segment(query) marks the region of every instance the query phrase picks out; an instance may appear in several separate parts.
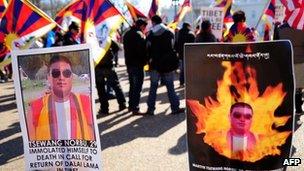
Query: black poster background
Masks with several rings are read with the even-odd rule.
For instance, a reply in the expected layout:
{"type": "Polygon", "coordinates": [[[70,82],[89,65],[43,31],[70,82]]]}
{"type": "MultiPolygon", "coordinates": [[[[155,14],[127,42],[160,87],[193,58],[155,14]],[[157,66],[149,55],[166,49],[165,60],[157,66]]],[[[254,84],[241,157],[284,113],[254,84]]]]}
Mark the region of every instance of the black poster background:
{"type": "MultiPolygon", "coordinates": [[[[185,47],[185,58],[186,90],[186,99],[190,99],[197,100],[204,105],[203,98],[209,96],[216,100],[217,80],[222,79],[224,71],[221,62],[226,59],[207,58],[207,54],[217,54],[221,53],[226,54],[244,53],[249,44],[253,53],[261,52],[270,54],[270,59],[234,59],[229,61],[241,61],[245,66],[249,65],[255,69],[257,73],[257,82],[260,93],[264,92],[265,88],[270,85],[274,86],[281,82],[283,83],[283,90],[287,93],[281,105],[275,110],[275,116],[291,116],[287,123],[283,126],[276,129],[280,131],[293,131],[294,87],[292,53],[291,44],[287,41],[278,41],[276,42],[250,43],[241,44],[187,44],[185,47]]],[[[224,167],[251,170],[271,170],[281,168],[284,159],[289,157],[290,153],[292,136],[288,137],[285,144],[279,148],[281,151],[281,155],[271,156],[267,156],[253,163],[230,159],[218,153],[210,146],[203,142],[203,134],[196,134],[196,127],[195,123],[196,119],[187,104],[187,132],[190,170],[197,170],[198,168],[192,166],[195,164],[203,166],[218,167],[224,167]]]]}

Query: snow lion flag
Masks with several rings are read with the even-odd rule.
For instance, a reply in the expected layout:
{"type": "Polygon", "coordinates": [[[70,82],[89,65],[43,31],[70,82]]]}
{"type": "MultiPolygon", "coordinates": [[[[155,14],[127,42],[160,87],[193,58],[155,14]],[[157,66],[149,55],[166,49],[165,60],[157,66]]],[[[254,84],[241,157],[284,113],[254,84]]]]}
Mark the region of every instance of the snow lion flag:
{"type": "Polygon", "coordinates": [[[49,17],[39,9],[28,1],[26,0],[10,0],[9,4],[2,17],[0,25],[0,67],[7,65],[11,62],[10,55],[10,51],[14,49],[25,49],[29,48],[31,44],[35,41],[35,39],[45,34],[49,31],[55,26],[55,22],[49,17]]]}
{"type": "Polygon", "coordinates": [[[61,25],[63,24],[64,18],[68,17],[74,21],[78,20],[81,27],[81,39],[82,43],[88,43],[92,45],[93,49],[93,57],[96,64],[98,64],[105,54],[109,48],[111,44],[111,38],[116,32],[123,20],[121,13],[114,7],[112,3],[107,0],[76,0],[71,3],[65,8],[59,12],[57,16],[56,21],[61,25]]]}
{"type": "Polygon", "coordinates": [[[3,13],[6,8],[7,4],[6,0],[0,0],[0,20],[1,22],[1,18],[3,13]]]}

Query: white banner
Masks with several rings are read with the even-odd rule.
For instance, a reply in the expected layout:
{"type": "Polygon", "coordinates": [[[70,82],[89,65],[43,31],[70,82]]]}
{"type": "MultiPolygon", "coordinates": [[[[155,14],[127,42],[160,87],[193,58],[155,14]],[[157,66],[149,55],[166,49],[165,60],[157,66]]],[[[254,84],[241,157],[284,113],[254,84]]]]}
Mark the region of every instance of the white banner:
{"type": "Polygon", "coordinates": [[[211,7],[202,7],[201,10],[201,21],[205,20],[209,20],[211,22],[212,26],[211,25],[212,32],[218,40],[221,40],[222,38],[223,23],[224,17],[224,10],[223,8],[215,7],[209,8],[211,7]]]}

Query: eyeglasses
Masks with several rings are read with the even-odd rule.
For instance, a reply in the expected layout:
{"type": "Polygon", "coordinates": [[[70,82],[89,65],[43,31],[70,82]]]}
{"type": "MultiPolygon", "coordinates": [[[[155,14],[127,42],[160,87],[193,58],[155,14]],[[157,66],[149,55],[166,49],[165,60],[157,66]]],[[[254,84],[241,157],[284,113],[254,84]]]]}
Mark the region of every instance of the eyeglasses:
{"type": "Polygon", "coordinates": [[[250,120],[252,117],[252,115],[248,114],[244,114],[244,115],[240,113],[233,113],[233,117],[237,119],[240,119],[242,117],[246,119],[246,120],[250,120]]]}
{"type": "MultiPolygon", "coordinates": [[[[51,72],[51,74],[53,78],[57,78],[61,75],[61,71],[57,69],[53,69],[51,72]]],[[[67,69],[63,70],[65,71],[62,71],[62,75],[66,78],[70,78],[72,74],[71,70],[67,69]]]]}

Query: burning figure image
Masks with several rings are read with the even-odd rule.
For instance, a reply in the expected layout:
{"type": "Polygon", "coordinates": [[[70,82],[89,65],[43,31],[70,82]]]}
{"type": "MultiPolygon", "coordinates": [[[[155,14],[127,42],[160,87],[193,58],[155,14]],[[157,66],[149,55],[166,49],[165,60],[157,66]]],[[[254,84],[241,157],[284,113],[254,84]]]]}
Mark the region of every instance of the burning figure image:
{"type": "Polygon", "coordinates": [[[291,115],[277,116],[275,112],[282,103],[287,93],[285,92],[283,83],[281,82],[276,85],[268,85],[262,93],[258,88],[257,76],[255,68],[249,66],[245,66],[240,62],[223,61],[222,65],[225,69],[222,80],[217,80],[217,86],[216,97],[208,96],[203,98],[203,103],[197,100],[187,99],[187,104],[189,111],[195,118],[196,134],[202,135],[202,141],[212,147],[218,153],[230,159],[234,159],[242,161],[255,162],[267,156],[281,155],[280,147],[285,144],[287,139],[291,134],[292,130],[288,131],[279,131],[275,129],[286,124],[291,115]]]}

